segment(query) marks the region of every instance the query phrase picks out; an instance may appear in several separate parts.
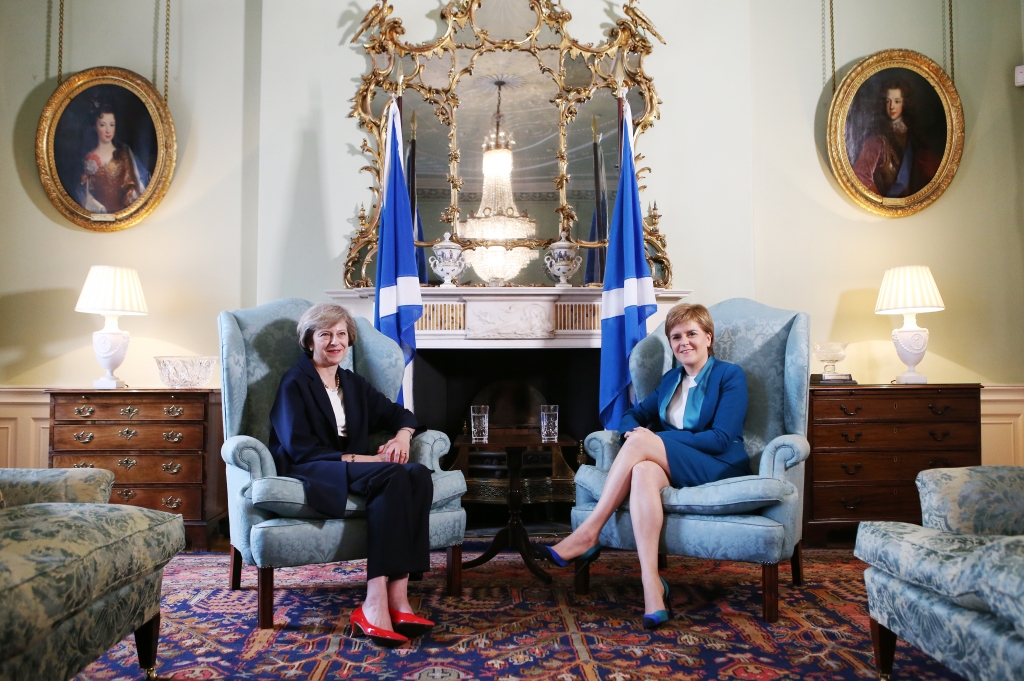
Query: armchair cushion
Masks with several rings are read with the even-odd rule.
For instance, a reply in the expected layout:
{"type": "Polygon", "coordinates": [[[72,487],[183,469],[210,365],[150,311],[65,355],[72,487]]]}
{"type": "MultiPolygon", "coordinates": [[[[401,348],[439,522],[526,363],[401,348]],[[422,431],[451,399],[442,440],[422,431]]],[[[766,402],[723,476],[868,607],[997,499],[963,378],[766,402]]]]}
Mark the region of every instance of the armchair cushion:
{"type": "Polygon", "coordinates": [[[1024,537],[1011,537],[992,543],[981,550],[980,569],[984,577],[980,582],[980,595],[992,612],[1011,622],[1020,636],[1024,638],[1024,537]]]}
{"type": "Polygon", "coordinates": [[[38,503],[7,509],[0,514],[0,604],[0,645],[6,658],[18,655],[44,639],[59,625],[96,601],[159,570],[186,545],[182,516],[126,505],[98,504],[38,503]]]}
{"type": "Polygon", "coordinates": [[[983,580],[983,570],[980,559],[983,554],[979,549],[1002,538],[976,535],[958,535],[900,522],[862,522],[859,527],[854,553],[856,557],[896,578],[938,594],[965,608],[989,613],[990,608],[980,595],[980,584],[983,580]]]}
{"type": "Polygon", "coordinates": [[[86,469],[0,469],[0,497],[4,497],[8,508],[37,503],[107,503],[110,497],[115,475],[110,471],[102,469],[86,469]]]}
{"type": "MultiPolygon", "coordinates": [[[[746,514],[770,505],[778,504],[797,492],[793,485],[783,480],[750,475],[717,481],[694,487],[681,488],[665,487],[661,492],[664,510],[669,513],[705,515],[719,515],[746,514]]],[[[575,479],[577,487],[584,489],[592,500],[600,499],[608,473],[593,466],[580,466],[575,479]]]]}
{"type": "Polygon", "coordinates": [[[922,508],[922,525],[947,532],[982,535],[1024,535],[1024,468],[1016,466],[979,466],[975,467],[933,469],[919,473],[916,482],[919,490],[922,508]]]}
{"type": "MultiPolygon", "coordinates": [[[[287,477],[274,476],[254,480],[251,486],[252,504],[262,510],[269,511],[284,518],[301,519],[326,519],[307,504],[304,487],[299,480],[287,477]]],[[[461,471],[447,471],[433,474],[433,495],[431,511],[448,507],[458,508],[458,501],[467,491],[465,479],[461,471]]],[[[354,495],[350,495],[346,504],[346,518],[365,516],[365,498],[354,495]]]]}

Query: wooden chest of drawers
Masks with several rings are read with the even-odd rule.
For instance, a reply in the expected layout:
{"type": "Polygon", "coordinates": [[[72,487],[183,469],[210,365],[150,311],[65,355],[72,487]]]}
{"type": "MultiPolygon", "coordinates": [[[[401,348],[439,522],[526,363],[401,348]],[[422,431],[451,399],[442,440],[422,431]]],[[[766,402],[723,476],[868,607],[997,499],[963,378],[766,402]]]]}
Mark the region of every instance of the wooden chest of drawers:
{"type": "Polygon", "coordinates": [[[808,546],[825,546],[827,530],[855,526],[860,520],[891,520],[918,524],[922,521],[919,497],[914,481],[920,471],[931,468],[981,465],[980,384],[893,385],[811,386],[808,437],[812,449],[806,472],[803,539],[808,546]]]}
{"type": "Polygon", "coordinates": [[[50,466],[56,468],[104,468],[115,472],[115,482],[111,503],[124,503],[181,514],[185,523],[187,536],[194,550],[207,550],[209,529],[227,513],[225,467],[220,455],[223,438],[220,392],[216,390],[50,390],[50,466]]]}

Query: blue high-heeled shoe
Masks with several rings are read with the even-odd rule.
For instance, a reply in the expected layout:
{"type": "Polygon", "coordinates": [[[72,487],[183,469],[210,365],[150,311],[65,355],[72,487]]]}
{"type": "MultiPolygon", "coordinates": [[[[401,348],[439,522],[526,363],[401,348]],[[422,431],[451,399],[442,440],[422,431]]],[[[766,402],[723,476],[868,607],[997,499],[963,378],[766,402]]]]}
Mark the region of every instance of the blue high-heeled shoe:
{"type": "Polygon", "coordinates": [[[670,600],[670,587],[664,577],[660,577],[664,590],[664,603],[666,608],[650,614],[644,614],[643,619],[643,628],[652,630],[657,628],[670,620],[672,616],[672,612],[670,600]]]}
{"type": "Polygon", "coordinates": [[[532,544],[531,545],[536,556],[547,560],[561,567],[567,567],[573,561],[583,561],[579,569],[597,560],[600,556],[601,552],[601,548],[600,544],[593,546],[584,553],[576,558],[568,560],[563,559],[551,546],[543,544],[532,544]]]}

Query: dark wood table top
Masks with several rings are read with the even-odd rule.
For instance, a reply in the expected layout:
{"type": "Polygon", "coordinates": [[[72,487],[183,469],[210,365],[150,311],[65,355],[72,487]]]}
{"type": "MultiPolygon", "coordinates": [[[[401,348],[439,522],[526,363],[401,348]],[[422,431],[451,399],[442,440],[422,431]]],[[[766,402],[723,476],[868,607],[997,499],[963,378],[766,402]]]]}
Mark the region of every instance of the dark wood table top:
{"type": "Polygon", "coordinates": [[[578,444],[576,440],[563,434],[559,434],[558,440],[553,442],[542,442],[540,433],[512,433],[504,434],[491,432],[487,442],[473,442],[470,435],[463,434],[456,437],[454,444],[462,446],[483,446],[512,447],[540,447],[545,446],[574,447],[578,444]]]}

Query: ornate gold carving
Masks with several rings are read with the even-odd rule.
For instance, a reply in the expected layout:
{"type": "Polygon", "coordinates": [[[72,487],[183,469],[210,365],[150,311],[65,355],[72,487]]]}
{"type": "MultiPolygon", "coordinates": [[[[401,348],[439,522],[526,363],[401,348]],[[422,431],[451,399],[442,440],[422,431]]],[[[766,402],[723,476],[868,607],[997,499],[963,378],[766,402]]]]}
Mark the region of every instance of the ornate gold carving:
{"type": "Polygon", "coordinates": [[[888,217],[904,217],[921,211],[937,199],[950,184],[958,168],[964,146],[964,120],[961,102],[953,82],[938,64],[924,55],[908,49],[892,49],[875,53],[858,62],[843,79],[833,97],[828,116],[827,141],[828,153],[832,171],[840,185],[854,201],[871,212],[888,217]],[[909,70],[919,75],[933,87],[943,107],[946,121],[946,135],[944,153],[934,177],[921,190],[905,198],[882,197],[867,188],[857,177],[847,151],[846,140],[847,119],[855,96],[868,79],[881,71],[896,68],[909,70]]]}
{"type": "MultiPolygon", "coordinates": [[[[387,104],[378,116],[370,108],[376,94],[414,91],[433,107],[438,121],[448,129],[450,205],[442,212],[441,221],[450,225],[451,240],[467,248],[489,245],[513,247],[544,248],[559,239],[534,239],[500,244],[461,238],[458,234],[459,192],[464,183],[459,174],[460,151],[457,140],[457,110],[461,101],[455,91],[461,79],[471,74],[479,55],[499,51],[520,51],[535,56],[539,70],[549,75],[560,90],[551,102],[558,110],[557,174],[553,179],[559,194],[559,236],[588,249],[607,246],[607,240],[592,242],[572,238],[570,231],[578,216],[567,200],[568,171],[567,126],[577,116],[580,105],[590,100],[602,87],[617,92],[620,87],[636,88],[644,103],[643,112],[633,121],[636,136],[643,134],[660,116],[658,96],[651,79],[644,71],[644,58],[653,51],[647,33],[664,42],[649,19],[635,6],[636,0],[628,0],[622,9],[626,15],[610,29],[603,44],[582,43],[569,36],[568,25],[572,17],[554,0],[528,0],[537,17],[535,26],[519,40],[495,40],[475,20],[481,0],[452,0],[439,14],[446,27],[435,41],[413,44],[400,40],[405,31],[401,20],[392,16],[394,7],[385,0],[380,0],[365,16],[352,42],[362,39],[371,64],[352,100],[351,117],[357,118],[367,137],[360,146],[371,162],[361,169],[373,176],[371,212],[360,209],[359,225],[352,239],[345,265],[345,287],[352,288],[373,286],[366,274],[376,252],[377,231],[380,215],[380,192],[387,104]],[[565,60],[583,57],[591,72],[590,84],[582,88],[567,85],[565,60]],[[426,58],[440,58],[452,61],[447,82],[430,85],[422,79],[426,58]],[[548,66],[540,56],[548,51],[558,51],[558,69],[548,66]],[[403,58],[411,58],[414,68],[407,74],[401,65],[403,58]],[[472,50],[471,57],[456,59],[456,50],[472,50]],[[546,26],[545,35],[558,35],[558,42],[548,42],[540,36],[546,26]],[[617,56],[622,66],[613,70],[617,56]]],[[[647,219],[645,239],[656,287],[668,287],[671,283],[671,268],[665,248],[665,239],[647,219]]],[[[651,168],[638,166],[643,157],[637,154],[638,183],[651,168]]],[[[416,242],[418,246],[431,246],[438,241],[416,242]]]]}
{"type": "Polygon", "coordinates": [[[167,192],[173,175],[176,162],[176,134],[172,118],[164,99],[150,81],[138,74],[125,69],[113,67],[97,67],[80,72],[70,77],[58,86],[47,102],[40,117],[36,135],[36,162],[42,185],[50,201],[61,214],[73,223],[93,231],[118,231],[132,226],[144,219],[155,209],[167,192]],[[157,160],[150,181],[142,195],[128,207],[115,213],[95,214],[80,205],[65,189],[58,175],[54,152],[55,139],[59,121],[70,102],[84,91],[98,85],[115,85],[131,92],[142,101],[152,119],[156,133],[157,160]]]}

